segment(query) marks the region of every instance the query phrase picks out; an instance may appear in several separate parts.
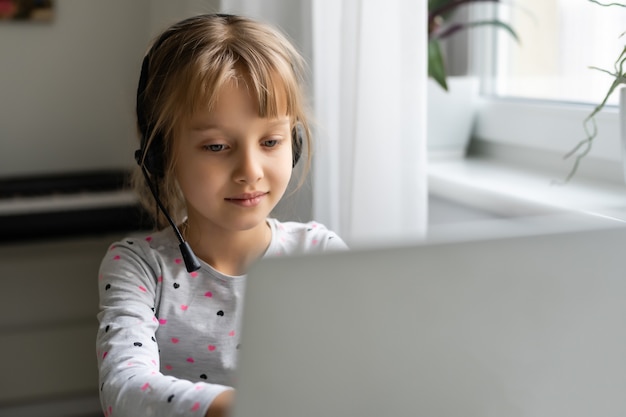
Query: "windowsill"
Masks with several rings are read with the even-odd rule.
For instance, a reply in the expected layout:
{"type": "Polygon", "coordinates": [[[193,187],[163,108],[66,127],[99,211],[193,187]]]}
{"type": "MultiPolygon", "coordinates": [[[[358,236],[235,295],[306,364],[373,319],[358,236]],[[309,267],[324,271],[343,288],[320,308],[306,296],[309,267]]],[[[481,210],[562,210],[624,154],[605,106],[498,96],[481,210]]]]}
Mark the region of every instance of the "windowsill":
{"type": "Polygon", "coordinates": [[[577,176],[566,184],[558,184],[564,177],[551,171],[507,163],[494,158],[483,156],[470,156],[465,158],[429,161],[429,193],[433,195],[467,207],[484,211],[502,217],[518,217],[564,213],[578,213],[626,221],[626,183],[612,181],[605,179],[593,179],[577,176]]]}

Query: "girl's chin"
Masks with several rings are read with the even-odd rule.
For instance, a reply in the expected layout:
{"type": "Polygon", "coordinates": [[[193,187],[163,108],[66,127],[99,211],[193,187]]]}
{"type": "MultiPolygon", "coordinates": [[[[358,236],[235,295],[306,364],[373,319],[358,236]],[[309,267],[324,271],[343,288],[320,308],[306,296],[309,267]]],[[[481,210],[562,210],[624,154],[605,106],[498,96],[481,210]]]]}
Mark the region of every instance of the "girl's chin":
{"type": "Polygon", "coordinates": [[[196,219],[191,216],[188,220],[188,224],[190,228],[199,228],[207,230],[218,230],[234,232],[242,232],[249,231],[266,226],[269,213],[262,212],[264,213],[255,213],[254,215],[238,216],[227,216],[230,218],[218,219],[196,219]]]}

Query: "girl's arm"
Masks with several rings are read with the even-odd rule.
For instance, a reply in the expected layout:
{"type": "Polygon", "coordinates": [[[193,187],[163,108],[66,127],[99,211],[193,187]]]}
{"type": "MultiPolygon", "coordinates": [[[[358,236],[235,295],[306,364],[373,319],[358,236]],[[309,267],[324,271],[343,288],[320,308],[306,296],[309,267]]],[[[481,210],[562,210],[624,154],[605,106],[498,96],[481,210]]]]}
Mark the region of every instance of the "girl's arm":
{"type": "MultiPolygon", "coordinates": [[[[100,310],[98,317],[100,323],[97,338],[97,354],[100,378],[100,397],[105,416],[133,416],[146,415],[146,409],[154,416],[204,416],[213,400],[231,388],[222,385],[194,382],[165,375],[160,370],[160,358],[156,332],[161,324],[155,314],[155,304],[158,288],[158,276],[154,271],[147,251],[142,251],[138,242],[131,245],[123,242],[112,247],[103,260],[99,276],[100,310]]],[[[216,405],[216,410],[220,410],[226,394],[216,405]]]]}

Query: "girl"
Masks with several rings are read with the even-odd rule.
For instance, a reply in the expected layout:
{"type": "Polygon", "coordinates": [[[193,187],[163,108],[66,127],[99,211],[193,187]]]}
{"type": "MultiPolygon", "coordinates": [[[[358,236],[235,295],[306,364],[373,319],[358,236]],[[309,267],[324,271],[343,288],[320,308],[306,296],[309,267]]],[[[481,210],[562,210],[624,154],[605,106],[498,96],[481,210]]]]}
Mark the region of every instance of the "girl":
{"type": "Polygon", "coordinates": [[[283,223],[267,217],[286,191],[293,167],[297,163],[309,133],[302,87],[303,61],[292,45],[274,29],[242,17],[227,15],[204,15],[187,19],[167,29],[155,42],[143,61],[137,96],[137,115],[142,147],[135,153],[139,165],[134,184],[143,203],[153,214],[160,230],[145,237],[130,238],[114,243],[102,261],[99,278],[100,306],[97,342],[101,402],[106,416],[212,416],[227,413],[232,401],[245,277],[250,264],[263,257],[346,248],[342,240],[319,223],[283,223]]]}

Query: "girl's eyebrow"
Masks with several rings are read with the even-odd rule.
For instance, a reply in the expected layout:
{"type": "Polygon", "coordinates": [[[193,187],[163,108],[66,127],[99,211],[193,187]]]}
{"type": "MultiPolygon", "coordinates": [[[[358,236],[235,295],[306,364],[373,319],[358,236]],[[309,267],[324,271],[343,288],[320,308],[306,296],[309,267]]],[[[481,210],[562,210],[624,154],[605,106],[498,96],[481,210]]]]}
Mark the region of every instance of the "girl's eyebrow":
{"type": "Polygon", "coordinates": [[[275,125],[282,124],[288,122],[289,122],[289,116],[283,116],[274,118],[268,123],[271,125],[275,125]]]}
{"type": "Polygon", "coordinates": [[[201,131],[216,130],[220,130],[220,127],[217,125],[199,125],[195,126],[192,126],[192,129],[190,130],[197,131],[201,131]]]}
{"type": "MultiPolygon", "coordinates": [[[[199,124],[194,126],[192,124],[191,130],[196,131],[222,130],[225,128],[217,124],[199,124]]],[[[286,116],[276,119],[271,120],[273,121],[268,121],[268,127],[273,128],[284,124],[289,123],[289,118],[286,116]]]]}
{"type": "Polygon", "coordinates": [[[290,120],[288,116],[284,117],[273,119],[270,121],[268,121],[268,128],[272,129],[278,127],[280,127],[286,124],[290,124],[290,120]]]}

